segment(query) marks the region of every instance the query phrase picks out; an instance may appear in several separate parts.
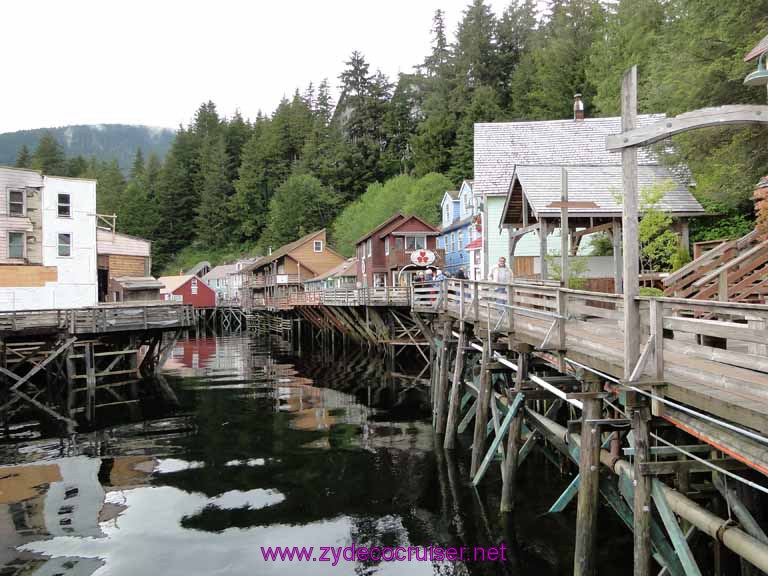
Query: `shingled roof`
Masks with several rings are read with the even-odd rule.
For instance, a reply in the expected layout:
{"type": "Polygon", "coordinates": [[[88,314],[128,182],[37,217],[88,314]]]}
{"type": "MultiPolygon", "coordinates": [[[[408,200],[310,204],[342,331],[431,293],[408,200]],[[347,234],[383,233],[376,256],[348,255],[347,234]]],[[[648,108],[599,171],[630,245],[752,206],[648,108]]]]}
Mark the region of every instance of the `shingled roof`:
{"type": "MultiPolygon", "coordinates": [[[[504,195],[508,192],[515,165],[621,165],[621,154],[608,152],[605,143],[606,136],[621,132],[621,117],[593,118],[576,121],[572,119],[561,120],[494,123],[477,123],[474,127],[474,194],[504,195]]],[[[655,165],[659,162],[649,148],[640,148],[638,152],[638,165],[655,165]]],[[[665,115],[642,115],[638,117],[638,126],[650,125],[662,119],[665,115]]]]}
{"type": "Polygon", "coordinates": [[[759,57],[759,56],[768,51],[768,34],[744,57],[744,61],[747,62],[759,57]]]}
{"type": "MultiPolygon", "coordinates": [[[[572,207],[567,210],[571,216],[595,216],[618,217],[622,215],[621,194],[623,189],[622,182],[622,167],[618,165],[581,165],[566,167],[568,178],[568,202],[585,202],[584,207],[572,207]]],[[[560,207],[550,205],[561,201],[561,183],[563,166],[556,165],[538,166],[519,165],[515,167],[511,190],[521,190],[514,186],[518,181],[536,216],[560,216],[560,207]]],[[[704,214],[704,209],[689,191],[687,185],[663,166],[646,164],[638,167],[638,180],[640,191],[657,183],[669,181],[671,188],[659,202],[657,207],[676,216],[694,216],[704,214]]],[[[507,212],[515,192],[508,196],[504,212],[506,221],[507,212]]]]}
{"type": "Polygon", "coordinates": [[[254,262],[242,268],[241,272],[243,273],[258,269],[269,263],[273,262],[283,256],[287,255],[299,247],[313,239],[317,236],[325,232],[325,228],[306,235],[293,242],[286,244],[269,254],[260,258],[254,262]]]}

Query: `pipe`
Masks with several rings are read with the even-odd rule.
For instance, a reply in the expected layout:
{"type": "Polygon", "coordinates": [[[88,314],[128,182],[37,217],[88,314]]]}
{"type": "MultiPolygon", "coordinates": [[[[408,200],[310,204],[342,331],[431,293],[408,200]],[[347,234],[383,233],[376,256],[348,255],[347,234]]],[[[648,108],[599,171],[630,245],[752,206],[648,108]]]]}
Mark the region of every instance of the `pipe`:
{"type": "MultiPolygon", "coordinates": [[[[768,546],[731,523],[710,512],[662,482],[657,481],[672,511],[706,534],[719,541],[729,549],[764,572],[768,572],[768,546]]],[[[567,445],[571,440],[580,447],[580,437],[576,434],[569,435],[566,428],[546,417],[531,411],[526,412],[557,439],[567,445]]],[[[605,449],[600,450],[600,461],[616,475],[627,474],[631,479],[634,475],[633,466],[627,461],[611,454],[605,449]]]]}

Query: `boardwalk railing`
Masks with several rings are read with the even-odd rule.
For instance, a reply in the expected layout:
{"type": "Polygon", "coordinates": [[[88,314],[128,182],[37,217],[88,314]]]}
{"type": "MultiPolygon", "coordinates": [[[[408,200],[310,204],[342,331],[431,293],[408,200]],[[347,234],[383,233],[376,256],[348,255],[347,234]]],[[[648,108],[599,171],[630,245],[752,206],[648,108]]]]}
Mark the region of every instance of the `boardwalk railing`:
{"type": "Polygon", "coordinates": [[[17,332],[43,330],[58,330],[67,331],[71,334],[91,334],[146,329],[185,327],[194,325],[193,311],[191,306],[178,303],[156,302],[135,302],[75,309],[43,310],[0,312],[0,332],[17,332]]]}
{"type": "Polygon", "coordinates": [[[381,288],[335,289],[301,292],[294,293],[284,297],[268,297],[253,301],[253,308],[282,309],[290,309],[297,306],[402,306],[410,306],[410,289],[406,287],[382,287],[381,288]]]}
{"type": "Polygon", "coordinates": [[[510,334],[543,353],[556,352],[626,382],[648,382],[666,386],[658,392],[768,433],[768,305],[672,298],[639,297],[641,354],[630,374],[624,374],[623,359],[624,310],[622,295],[574,290],[548,284],[514,282],[508,285],[485,282],[446,280],[441,284],[412,287],[412,309],[417,312],[446,313],[461,321],[474,324],[475,331],[510,334]]]}

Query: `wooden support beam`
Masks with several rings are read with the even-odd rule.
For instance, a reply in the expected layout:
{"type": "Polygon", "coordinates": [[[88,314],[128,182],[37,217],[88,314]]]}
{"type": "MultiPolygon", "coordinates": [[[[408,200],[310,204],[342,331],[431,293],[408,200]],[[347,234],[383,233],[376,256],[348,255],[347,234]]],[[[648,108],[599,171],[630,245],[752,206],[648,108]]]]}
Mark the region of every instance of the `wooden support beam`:
{"type": "Polygon", "coordinates": [[[479,468],[484,451],[486,435],[486,424],[488,420],[488,414],[492,391],[490,380],[490,374],[487,368],[490,358],[490,349],[491,343],[489,339],[485,339],[483,343],[480,368],[480,383],[479,392],[477,400],[477,411],[475,417],[474,435],[473,440],[470,471],[470,477],[474,478],[479,468]]]}
{"type": "MultiPolygon", "coordinates": [[[[574,557],[574,576],[590,576],[597,573],[596,555],[597,520],[599,500],[599,477],[601,438],[601,431],[596,422],[601,418],[602,401],[597,396],[583,399],[580,454],[579,465],[579,479],[575,550],[574,557]]],[[[591,377],[584,381],[583,389],[585,393],[600,393],[600,382],[597,378],[591,377]]]]}
{"type": "Polygon", "coordinates": [[[683,567],[686,576],[701,576],[701,572],[689,547],[686,539],[678,523],[675,515],[669,506],[665,495],[661,488],[660,482],[654,479],[652,482],[652,497],[664,525],[671,540],[677,556],[683,567]]]}
{"type": "Polygon", "coordinates": [[[561,167],[561,220],[560,224],[561,228],[560,232],[561,236],[561,278],[560,283],[562,287],[568,287],[569,275],[569,263],[568,259],[569,255],[569,231],[570,229],[568,215],[568,176],[566,167],[561,167]]]}
{"type": "MultiPolygon", "coordinates": [[[[505,466],[506,472],[503,478],[502,493],[500,507],[501,512],[508,512],[514,510],[514,499],[517,485],[516,481],[517,473],[520,463],[525,456],[521,456],[521,433],[525,411],[521,409],[513,417],[509,431],[505,466]]],[[[518,369],[515,376],[515,396],[512,401],[513,405],[522,396],[521,407],[524,406],[523,385],[527,380],[530,355],[526,350],[518,354],[518,369]]]]}
{"type": "MultiPolygon", "coordinates": [[[[495,436],[482,461],[477,471],[472,480],[473,486],[477,486],[482,480],[490,463],[494,458],[498,449],[501,445],[504,437],[513,419],[519,412],[524,399],[524,395],[520,394],[516,398],[496,432],[495,436]]],[[[501,466],[505,466],[504,461],[501,466]]]]}
{"type": "Polygon", "coordinates": [[[634,576],[650,576],[651,545],[651,477],[642,475],[642,468],[649,460],[649,437],[648,422],[650,418],[650,410],[645,400],[640,400],[640,403],[632,408],[632,429],[635,443],[633,516],[634,520],[634,576]]]}
{"type": "Polygon", "coordinates": [[[446,319],[443,323],[442,340],[439,352],[439,370],[437,382],[437,407],[436,430],[438,435],[445,433],[447,414],[448,379],[449,371],[449,342],[451,337],[452,323],[451,319],[446,319]]]}
{"type": "Polygon", "coordinates": [[[458,427],[459,405],[463,380],[464,362],[466,351],[464,350],[465,332],[462,326],[457,344],[453,375],[448,407],[448,412],[444,444],[444,448],[450,450],[455,448],[458,427]]]}

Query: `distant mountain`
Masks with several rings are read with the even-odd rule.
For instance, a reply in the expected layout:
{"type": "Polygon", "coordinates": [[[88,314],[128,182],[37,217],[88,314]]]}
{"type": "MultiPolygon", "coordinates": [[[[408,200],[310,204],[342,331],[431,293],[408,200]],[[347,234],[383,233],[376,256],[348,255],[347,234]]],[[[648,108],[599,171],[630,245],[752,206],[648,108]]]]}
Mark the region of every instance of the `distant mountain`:
{"type": "MultiPolygon", "coordinates": [[[[95,156],[101,160],[110,160],[116,156],[122,169],[127,169],[131,164],[137,148],[141,148],[146,158],[152,151],[162,158],[168,150],[174,138],[175,131],[167,128],[158,128],[140,125],[102,124],[100,125],[75,125],[48,129],[62,145],[68,157],[82,155],[88,158],[95,156]]],[[[19,149],[25,144],[33,152],[39,139],[46,129],[42,128],[0,134],[0,165],[11,165],[15,163],[19,149]]]]}

